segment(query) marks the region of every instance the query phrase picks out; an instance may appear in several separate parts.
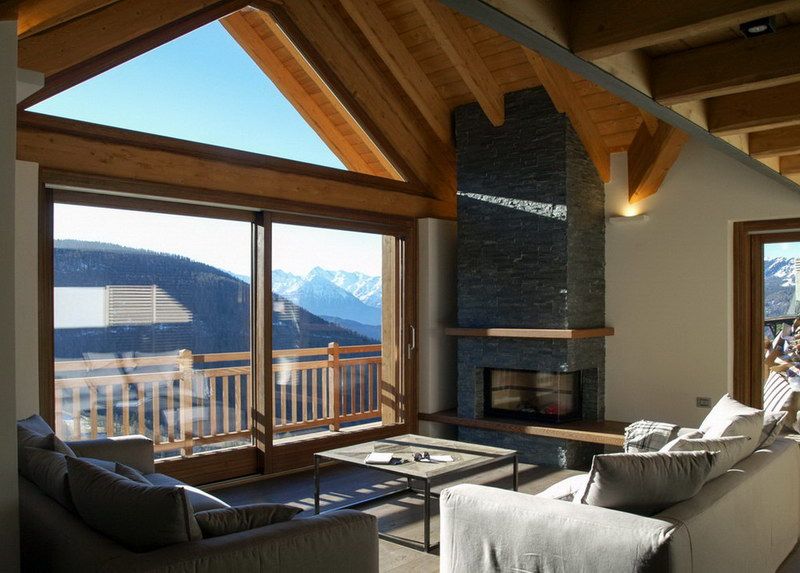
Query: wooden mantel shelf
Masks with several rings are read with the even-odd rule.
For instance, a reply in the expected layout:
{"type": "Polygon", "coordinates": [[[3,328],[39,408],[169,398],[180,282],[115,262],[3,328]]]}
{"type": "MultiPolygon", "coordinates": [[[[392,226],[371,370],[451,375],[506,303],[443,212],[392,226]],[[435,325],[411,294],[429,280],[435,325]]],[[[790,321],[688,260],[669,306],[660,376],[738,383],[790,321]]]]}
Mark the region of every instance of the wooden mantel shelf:
{"type": "Polygon", "coordinates": [[[622,446],[624,442],[624,430],[628,423],[608,420],[596,421],[582,421],[551,425],[538,424],[530,422],[505,419],[485,418],[476,419],[459,417],[454,409],[431,413],[419,413],[418,417],[420,421],[425,421],[504,432],[515,433],[609,445],[622,446]]]}
{"type": "Polygon", "coordinates": [[[464,328],[453,327],[445,329],[446,335],[472,337],[497,337],[543,339],[579,339],[614,336],[614,328],[608,327],[585,329],[538,329],[516,328],[464,328]]]}

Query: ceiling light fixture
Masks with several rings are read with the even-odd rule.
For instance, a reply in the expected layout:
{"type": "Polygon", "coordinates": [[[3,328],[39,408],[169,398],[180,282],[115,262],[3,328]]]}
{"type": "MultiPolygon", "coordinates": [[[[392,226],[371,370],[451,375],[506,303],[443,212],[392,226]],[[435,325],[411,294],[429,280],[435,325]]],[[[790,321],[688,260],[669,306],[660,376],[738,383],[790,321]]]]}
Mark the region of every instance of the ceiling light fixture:
{"type": "Polygon", "coordinates": [[[754,37],[776,32],[775,22],[774,17],[770,16],[771,17],[762,18],[744,23],[740,25],[740,32],[746,37],[754,37]]]}

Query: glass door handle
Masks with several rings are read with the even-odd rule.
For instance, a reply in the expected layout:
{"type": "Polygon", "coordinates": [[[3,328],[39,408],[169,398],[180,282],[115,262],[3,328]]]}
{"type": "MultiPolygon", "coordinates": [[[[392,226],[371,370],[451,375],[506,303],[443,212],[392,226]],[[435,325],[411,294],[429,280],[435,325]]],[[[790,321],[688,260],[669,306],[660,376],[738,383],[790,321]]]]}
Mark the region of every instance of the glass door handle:
{"type": "Polygon", "coordinates": [[[410,360],[412,356],[412,352],[416,349],[416,330],[414,325],[409,325],[411,333],[411,342],[407,346],[407,358],[410,360]]]}

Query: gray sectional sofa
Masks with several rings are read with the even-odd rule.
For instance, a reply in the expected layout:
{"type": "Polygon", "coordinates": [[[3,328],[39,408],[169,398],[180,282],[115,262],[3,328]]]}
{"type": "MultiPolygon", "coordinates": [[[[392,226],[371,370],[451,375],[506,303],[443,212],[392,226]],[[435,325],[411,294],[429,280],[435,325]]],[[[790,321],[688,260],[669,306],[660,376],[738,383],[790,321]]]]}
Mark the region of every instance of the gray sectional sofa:
{"type": "Polygon", "coordinates": [[[441,571],[448,573],[471,571],[602,572],[749,573],[774,572],[796,545],[800,536],[800,449],[795,441],[781,437],[768,447],[757,450],[721,476],[706,483],[697,495],[651,516],[643,516],[599,507],[476,485],[460,485],[444,490],[441,496],[441,571]]]}
{"type": "MultiPolygon", "coordinates": [[[[20,476],[20,509],[23,571],[72,572],[145,572],[168,571],[172,573],[259,572],[318,572],[378,572],[378,543],[376,518],[367,514],[345,510],[304,519],[300,518],[230,534],[170,545],[146,552],[134,552],[91,528],[74,512],[62,506],[31,481],[20,476]]],[[[166,475],[155,473],[152,442],[143,436],[124,437],[67,443],[77,456],[121,463],[136,469],[152,484],[183,486],[195,512],[228,506],[224,502],[195,488],[189,487],[166,475]]],[[[117,519],[126,519],[121,513],[117,519]]]]}

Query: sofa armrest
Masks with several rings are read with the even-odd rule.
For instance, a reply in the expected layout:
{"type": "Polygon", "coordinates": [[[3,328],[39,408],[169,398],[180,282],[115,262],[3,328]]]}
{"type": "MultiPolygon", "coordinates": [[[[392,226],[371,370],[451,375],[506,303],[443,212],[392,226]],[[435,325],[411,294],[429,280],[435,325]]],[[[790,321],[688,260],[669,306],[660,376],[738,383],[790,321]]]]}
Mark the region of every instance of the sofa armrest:
{"type": "Polygon", "coordinates": [[[478,571],[634,571],[639,572],[692,570],[686,527],[668,521],[564,501],[542,498],[527,494],[474,485],[459,485],[443,490],[440,499],[441,536],[440,541],[440,572],[478,571]]]}
{"type": "Polygon", "coordinates": [[[130,466],[146,474],[154,473],[154,453],[152,440],[141,435],[130,435],[117,437],[68,442],[67,444],[79,457],[88,457],[117,462],[130,466]]]}
{"type": "Polygon", "coordinates": [[[377,517],[352,510],[342,510],[305,519],[301,518],[233,534],[170,546],[150,552],[115,558],[105,563],[100,571],[127,573],[161,570],[173,573],[224,573],[232,571],[244,573],[272,571],[283,573],[307,573],[315,571],[330,573],[378,573],[378,550],[377,517]]]}

